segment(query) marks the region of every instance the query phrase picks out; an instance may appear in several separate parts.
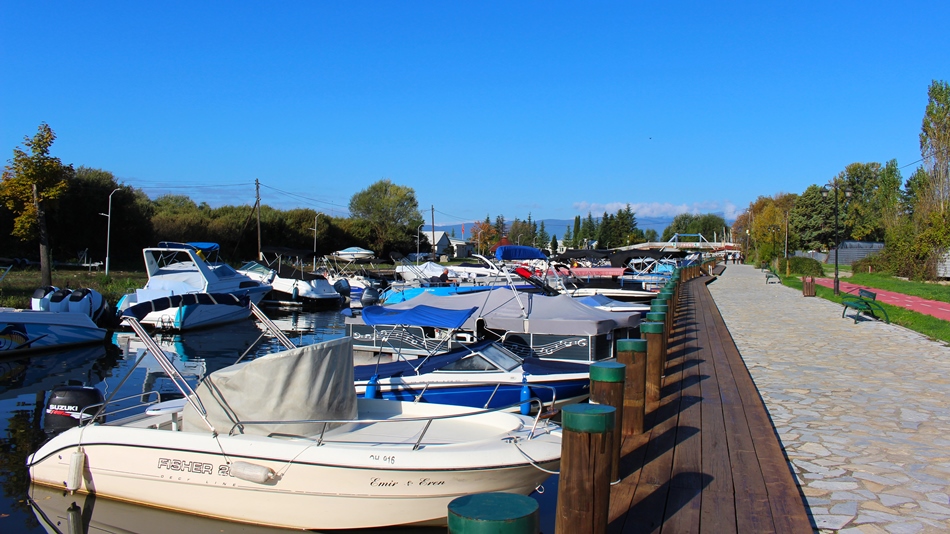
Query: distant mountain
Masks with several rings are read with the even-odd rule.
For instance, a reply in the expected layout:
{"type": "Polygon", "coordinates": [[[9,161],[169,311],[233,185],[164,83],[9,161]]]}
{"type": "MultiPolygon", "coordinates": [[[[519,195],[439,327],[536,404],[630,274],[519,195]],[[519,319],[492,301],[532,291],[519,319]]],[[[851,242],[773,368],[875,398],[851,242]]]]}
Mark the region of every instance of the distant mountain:
{"type": "MultiPolygon", "coordinates": [[[[539,225],[543,220],[545,227],[545,231],[550,235],[556,235],[559,239],[563,237],[565,231],[569,226],[573,234],[573,229],[574,219],[544,219],[540,221],[536,221],[539,225]]],[[[637,217],[638,228],[642,230],[653,229],[659,234],[672,223],[672,217],[667,218],[657,217],[637,217]]],[[[444,231],[460,239],[464,237],[466,239],[472,238],[471,232],[472,226],[470,222],[465,224],[445,225],[436,225],[435,230],[440,231],[444,231]],[[462,235],[462,227],[465,226],[465,236],[462,235]]],[[[424,232],[432,229],[427,225],[421,230],[424,232]]],[[[595,220],[601,220],[597,216],[595,220]]]]}

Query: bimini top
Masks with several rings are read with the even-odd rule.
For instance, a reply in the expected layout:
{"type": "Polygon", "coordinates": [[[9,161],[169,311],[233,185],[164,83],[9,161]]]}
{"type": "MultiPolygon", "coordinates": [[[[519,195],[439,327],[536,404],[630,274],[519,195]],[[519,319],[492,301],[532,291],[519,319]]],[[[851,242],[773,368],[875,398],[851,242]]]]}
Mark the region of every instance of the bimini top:
{"type": "Polygon", "coordinates": [[[191,242],[187,243],[167,242],[158,242],[158,248],[189,249],[198,251],[207,256],[209,254],[218,251],[220,247],[217,243],[207,242],[191,242]]]}
{"type": "Polygon", "coordinates": [[[479,307],[474,307],[458,309],[446,309],[424,305],[418,305],[405,309],[396,309],[380,306],[372,306],[364,307],[362,311],[363,322],[368,325],[403,325],[442,328],[459,329],[465,322],[479,307]]]}
{"type": "Polygon", "coordinates": [[[518,245],[504,245],[497,248],[495,253],[496,259],[508,261],[527,260],[539,259],[546,260],[547,256],[538,248],[518,245]]]}

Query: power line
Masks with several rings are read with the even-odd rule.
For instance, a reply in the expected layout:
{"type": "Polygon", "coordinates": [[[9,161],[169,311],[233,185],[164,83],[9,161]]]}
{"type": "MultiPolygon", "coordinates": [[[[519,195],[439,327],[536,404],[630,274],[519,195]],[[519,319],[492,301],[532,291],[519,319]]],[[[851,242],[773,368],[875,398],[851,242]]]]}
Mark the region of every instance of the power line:
{"type": "Polygon", "coordinates": [[[924,159],[924,157],[913,162],[899,167],[899,169],[902,169],[911,165],[922,162],[924,159]]]}

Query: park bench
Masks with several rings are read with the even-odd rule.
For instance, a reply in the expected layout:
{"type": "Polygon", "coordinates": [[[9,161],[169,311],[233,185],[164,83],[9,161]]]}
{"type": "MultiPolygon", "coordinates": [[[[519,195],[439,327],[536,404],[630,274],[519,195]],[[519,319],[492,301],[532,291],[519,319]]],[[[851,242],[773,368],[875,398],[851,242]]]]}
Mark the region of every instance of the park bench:
{"type": "Polygon", "coordinates": [[[854,322],[857,323],[858,317],[861,313],[865,313],[875,319],[881,320],[876,311],[883,315],[885,322],[889,324],[889,318],[886,311],[880,304],[876,302],[876,293],[863,289],[859,289],[857,295],[844,295],[842,302],[844,308],[842,314],[843,319],[849,308],[855,310],[854,318],[854,322]]]}
{"type": "Polygon", "coordinates": [[[766,285],[773,282],[781,284],[781,278],[777,274],[770,270],[765,273],[765,277],[766,285]]]}

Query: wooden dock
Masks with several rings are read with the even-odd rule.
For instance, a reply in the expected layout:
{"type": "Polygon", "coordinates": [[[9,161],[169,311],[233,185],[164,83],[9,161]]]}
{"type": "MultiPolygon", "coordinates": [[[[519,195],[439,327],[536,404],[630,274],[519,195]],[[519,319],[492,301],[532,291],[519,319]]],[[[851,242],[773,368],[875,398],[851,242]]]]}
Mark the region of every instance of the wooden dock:
{"type": "Polygon", "coordinates": [[[647,414],[644,434],[627,438],[623,444],[620,472],[621,481],[612,487],[608,533],[813,533],[813,528],[763,402],[706,285],[710,278],[705,276],[683,283],[670,342],[659,406],[647,414]]]}

